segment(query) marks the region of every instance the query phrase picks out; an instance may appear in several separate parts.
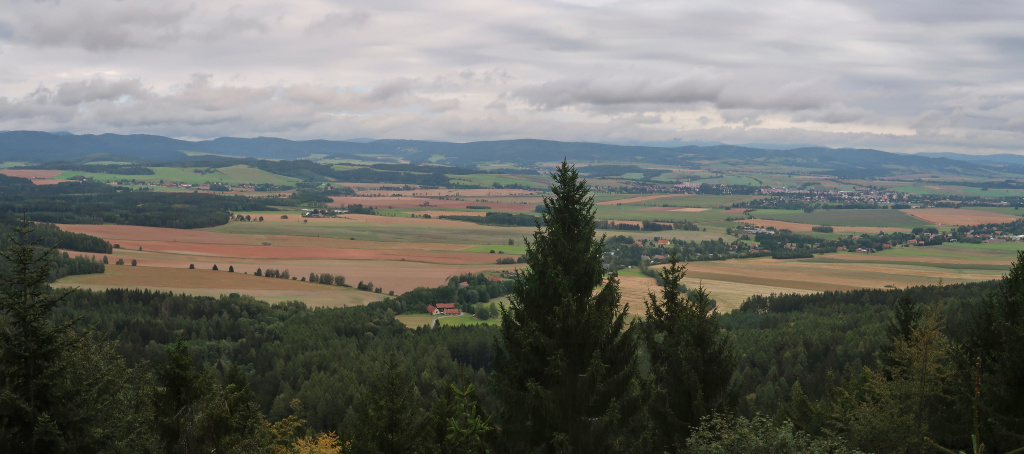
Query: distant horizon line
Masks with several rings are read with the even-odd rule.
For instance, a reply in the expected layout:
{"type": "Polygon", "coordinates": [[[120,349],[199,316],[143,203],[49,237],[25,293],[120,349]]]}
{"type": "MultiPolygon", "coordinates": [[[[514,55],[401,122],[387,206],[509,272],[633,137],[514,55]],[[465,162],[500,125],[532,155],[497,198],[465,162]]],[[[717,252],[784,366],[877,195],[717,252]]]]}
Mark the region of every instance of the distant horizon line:
{"type": "Polygon", "coordinates": [[[266,136],[262,135],[253,137],[225,136],[203,139],[178,137],[149,133],[115,133],[111,132],[95,133],[74,133],[66,131],[18,130],[1,130],[0,134],[21,132],[42,133],[60,136],[100,136],[105,135],[128,136],[154,136],[190,142],[207,142],[222,139],[241,139],[245,140],[270,139],[300,142],[321,141],[355,143],[369,143],[385,141],[410,141],[440,143],[467,144],[488,142],[521,141],[525,140],[562,143],[580,143],[617,146],[655,148],[699,147],[730,146],[753,149],[783,151],[812,148],[835,150],[872,150],[904,155],[918,155],[930,157],[940,157],[959,156],[968,157],[991,156],[1024,156],[1020,154],[1006,152],[1000,153],[974,154],[951,152],[905,152],[882,150],[873,148],[839,147],[811,144],[753,143],[730,143],[715,141],[703,141],[699,140],[685,141],[680,140],[654,141],[633,140],[612,142],[575,140],[542,139],[526,137],[511,139],[477,140],[463,141],[399,138],[380,138],[358,137],[347,139],[292,139],[274,136],[266,136]]]}

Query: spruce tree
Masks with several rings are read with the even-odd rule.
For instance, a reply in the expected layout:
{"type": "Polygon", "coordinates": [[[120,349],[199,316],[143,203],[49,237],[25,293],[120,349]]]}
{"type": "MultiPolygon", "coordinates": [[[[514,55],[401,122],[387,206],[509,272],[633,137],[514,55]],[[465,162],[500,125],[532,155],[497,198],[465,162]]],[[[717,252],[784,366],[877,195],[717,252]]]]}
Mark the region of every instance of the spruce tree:
{"type": "Polygon", "coordinates": [[[65,365],[61,362],[63,352],[71,348],[74,341],[70,322],[54,326],[48,319],[50,312],[69,292],[50,292],[47,281],[52,263],[52,255],[57,247],[41,248],[39,239],[30,242],[27,238],[35,230],[26,219],[8,237],[11,247],[0,255],[11,266],[1,268],[0,285],[0,384],[0,432],[3,445],[19,452],[48,452],[62,449],[64,443],[62,429],[54,419],[54,413],[63,403],[56,386],[65,379],[65,365]]]}
{"type": "Polygon", "coordinates": [[[419,404],[419,394],[411,378],[400,365],[397,353],[391,352],[383,362],[379,370],[373,375],[352,407],[355,421],[353,447],[356,453],[385,454],[395,454],[415,452],[421,447],[424,435],[421,430],[423,414],[419,404]]]}
{"type": "Polygon", "coordinates": [[[552,197],[544,198],[543,227],[538,223],[532,241],[526,240],[526,269],[517,273],[508,308],[501,311],[502,325],[496,348],[494,388],[502,402],[500,429],[504,440],[502,448],[512,452],[573,452],[586,453],[625,451],[622,427],[630,420],[637,408],[633,382],[636,372],[636,345],[633,327],[626,324],[627,307],[622,307],[616,279],[605,280],[601,259],[604,239],[595,239],[594,207],[586,182],[580,179],[577,171],[564,161],[553,174],[552,197]]]}
{"type": "Polygon", "coordinates": [[[735,389],[732,378],[736,365],[734,349],[730,338],[722,331],[708,294],[702,287],[685,295],[681,290],[681,281],[685,274],[685,266],[680,264],[677,256],[673,251],[668,266],[662,269],[660,276],[663,282],[662,297],[660,303],[655,293],[649,293],[643,330],[646,347],[650,358],[653,386],[649,387],[651,400],[648,406],[652,421],[654,449],[674,451],[681,448],[693,427],[697,426],[702,418],[716,411],[729,409],[735,405],[735,389]]]}
{"type": "Polygon", "coordinates": [[[982,438],[986,440],[987,452],[1007,451],[1024,445],[1024,371],[1024,355],[1020,350],[1024,342],[1024,251],[1018,251],[1017,260],[1003,278],[997,292],[986,296],[977,311],[971,332],[968,349],[972,356],[981,358],[985,386],[981,396],[980,409],[982,420],[982,438]]]}
{"type": "Polygon", "coordinates": [[[0,254],[9,266],[0,266],[0,408],[0,452],[146,452],[153,442],[149,433],[150,411],[148,378],[139,370],[126,367],[123,359],[116,352],[116,342],[108,342],[90,333],[78,334],[72,328],[73,320],[55,325],[49,320],[52,310],[70,291],[53,291],[47,284],[55,248],[37,247],[41,240],[28,241],[34,228],[24,219],[9,238],[10,248],[0,254]]]}

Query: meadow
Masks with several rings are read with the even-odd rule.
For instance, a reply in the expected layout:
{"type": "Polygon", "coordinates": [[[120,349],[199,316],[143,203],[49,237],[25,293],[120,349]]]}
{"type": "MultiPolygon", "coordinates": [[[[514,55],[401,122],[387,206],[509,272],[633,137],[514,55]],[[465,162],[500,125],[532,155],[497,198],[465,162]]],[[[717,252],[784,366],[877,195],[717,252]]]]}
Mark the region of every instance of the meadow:
{"type": "Polygon", "coordinates": [[[132,180],[145,183],[158,184],[162,181],[166,183],[182,183],[196,185],[211,183],[219,183],[231,185],[250,183],[266,183],[278,185],[293,184],[301,180],[296,178],[278,175],[244,165],[216,168],[214,172],[205,172],[206,168],[150,167],[154,175],[128,175],[75,171],[65,171],[52,178],[59,180],[65,180],[81,177],[90,178],[97,181],[108,182],[124,180],[132,180]]]}

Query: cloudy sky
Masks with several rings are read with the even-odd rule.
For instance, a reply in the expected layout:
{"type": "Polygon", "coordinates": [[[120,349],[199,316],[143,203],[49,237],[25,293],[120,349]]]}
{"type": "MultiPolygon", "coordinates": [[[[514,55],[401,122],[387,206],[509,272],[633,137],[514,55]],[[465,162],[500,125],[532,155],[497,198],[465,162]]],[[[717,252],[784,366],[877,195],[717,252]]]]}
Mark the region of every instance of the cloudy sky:
{"type": "Polygon", "coordinates": [[[613,142],[707,141],[868,147],[904,152],[1024,153],[1024,2],[1017,0],[788,0],[552,1],[474,0],[274,1],[60,0],[54,1],[0,0],[0,130],[62,130],[77,133],[151,133],[183,138],[274,136],[295,139],[396,138],[463,141],[527,138],[613,142]]]}

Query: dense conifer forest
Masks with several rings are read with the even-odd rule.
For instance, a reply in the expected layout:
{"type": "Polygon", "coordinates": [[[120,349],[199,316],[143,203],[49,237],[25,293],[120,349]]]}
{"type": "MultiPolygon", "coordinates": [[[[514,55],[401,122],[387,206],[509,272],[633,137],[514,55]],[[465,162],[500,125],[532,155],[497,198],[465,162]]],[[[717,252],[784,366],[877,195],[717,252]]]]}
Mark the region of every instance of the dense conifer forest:
{"type": "Polygon", "coordinates": [[[554,197],[545,199],[542,223],[527,246],[526,267],[508,289],[473,280],[484,292],[509,292],[510,304],[500,309],[501,327],[471,326],[408,329],[394,317],[441,299],[457,299],[459,290],[449,284],[358,307],[313,309],[299,302],[268,304],[237,293],[216,298],[136,290],[56,292],[47,287],[55,265],[52,243],[39,240],[53,229],[24,222],[12,224],[0,273],[0,452],[466,452],[612,452],[777,453],[944,452],[938,448],[979,452],[972,444],[984,443],[986,453],[1008,453],[1024,446],[1024,309],[1024,253],[998,282],[914,288],[753,297],[729,315],[712,312],[712,294],[678,285],[686,270],[675,258],[659,275],[665,287],[641,308],[620,305],[618,283],[602,269],[603,239],[595,237],[593,201],[575,169],[564,163],[555,171],[554,197]]]}

